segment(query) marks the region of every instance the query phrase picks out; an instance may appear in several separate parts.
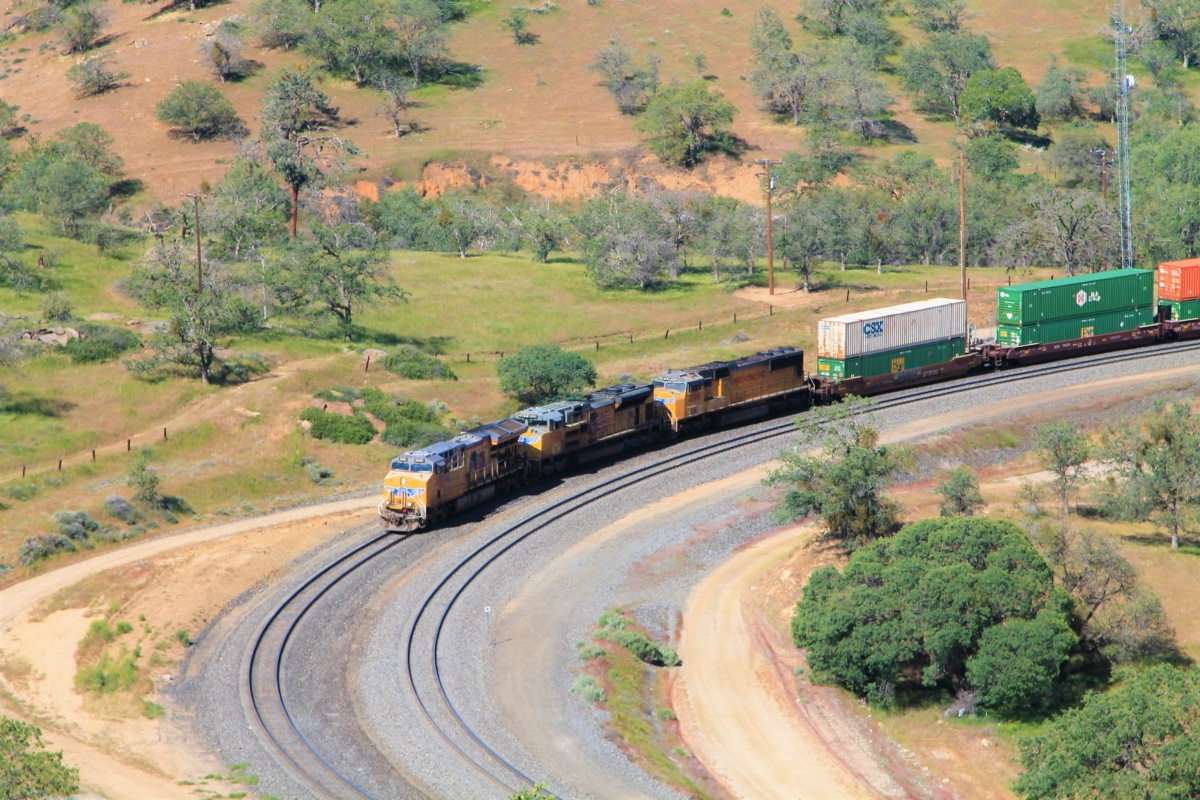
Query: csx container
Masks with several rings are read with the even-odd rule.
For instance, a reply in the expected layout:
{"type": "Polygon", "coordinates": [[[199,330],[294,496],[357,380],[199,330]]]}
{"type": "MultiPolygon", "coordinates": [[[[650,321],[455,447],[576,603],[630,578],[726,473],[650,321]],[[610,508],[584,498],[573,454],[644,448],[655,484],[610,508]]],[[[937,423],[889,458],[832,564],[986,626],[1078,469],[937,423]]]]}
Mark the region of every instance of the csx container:
{"type": "Polygon", "coordinates": [[[1169,319],[1174,321],[1183,320],[1194,320],[1200,318],[1200,299],[1190,300],[1159,300],[1159,309],[1170,309],[1169,319]]]}
{"type": "Polygon", "coordinates": [[[961,300],[939,298],[828,318],[820,321],[818,327],[818,358],[847,360],[873,353],[900,349],[964,336],[966,325],[966,303],[961,300]]]}
{"type": "Polygon", "coordinates": [[[1158,294],[1159,300],[1184,301],[1200,299],[1200,259],[1189,259],[1162,263],[1158,264],[1158,294]]]}
{"type": "Polygon", "coordinates": [[[1032,325],[1018,326],[1000,324],[997,329],[997,341],[1002,345],[1013,347],[1066,341],[1133,330],[1138,327],[1154,324],[1154,310],[1152,306],[1125,311],[1119,311],[1085,317],[1051,320],[1032,325]]]}
{"type": "Polygon", "coordinates": [[[1147,270],[1123,269],[999,288],[997,295],[997,325],[1026,326],[1049,321],[1093,316],[1110,312],[1152,307],[1154,299],[1155,272],[1147,270]]]}
{"type": "Polygon", "coordinates": [[[855,377],[870,377],[901,372],[947,362],[965,353],[965,339],[960,336],[958,338],[917,345],[911,347],[869,354],[845,360],[818,357],[818,376],[837,381],[855,377]]]}

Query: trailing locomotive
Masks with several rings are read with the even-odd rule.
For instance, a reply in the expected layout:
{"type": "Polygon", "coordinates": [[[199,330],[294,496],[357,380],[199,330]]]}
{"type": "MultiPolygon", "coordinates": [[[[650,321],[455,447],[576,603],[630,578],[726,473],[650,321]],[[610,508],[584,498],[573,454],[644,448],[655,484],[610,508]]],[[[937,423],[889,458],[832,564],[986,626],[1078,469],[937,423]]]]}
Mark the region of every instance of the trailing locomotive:
{"type": "Polygon", "coordinates": [[[649,383],[626,383],[593,391],[578,401],[564,401],[526,410],[468,431],[450,440],[395,457],[384,481],[384,495],[378,511],[385,528],[411,532],[549,473],[693,430],[737,424],[776,412],[834,401],[849,395],[864,396],[957,378],[974,371],[1030,364],[1175,340],[1200,338],[1200,259],[1159,264],[1156,304],[1152,271],[1123,270],[1001,288],[997,298],[998,341],[967,346],[964,301],[940,299],[832,318],[820,322],[818,375],[804,375],[804,351],[787,346],[736,359],[665,372],[649,383]]]}

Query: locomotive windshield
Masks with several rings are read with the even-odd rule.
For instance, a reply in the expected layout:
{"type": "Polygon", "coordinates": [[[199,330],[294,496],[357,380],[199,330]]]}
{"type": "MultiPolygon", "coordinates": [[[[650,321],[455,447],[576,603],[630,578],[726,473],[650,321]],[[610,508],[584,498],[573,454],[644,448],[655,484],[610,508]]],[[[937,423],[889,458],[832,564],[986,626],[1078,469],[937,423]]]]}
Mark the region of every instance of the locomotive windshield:
{"type": "Polygon", "coordinates": [[[392,465],[392,469],[399,471],[418,472],[433,472],[433,465],[428,462],[409,462],[398,459],[393,461],[392,465]]]}
{"type": "Polygon", "coordinates": [[[653,386],[660,388],[664,388],[682,393],[686,393],[688,391],[688,387],[687,383],[680,381],[671,381],[653,380],[653,386]]]}

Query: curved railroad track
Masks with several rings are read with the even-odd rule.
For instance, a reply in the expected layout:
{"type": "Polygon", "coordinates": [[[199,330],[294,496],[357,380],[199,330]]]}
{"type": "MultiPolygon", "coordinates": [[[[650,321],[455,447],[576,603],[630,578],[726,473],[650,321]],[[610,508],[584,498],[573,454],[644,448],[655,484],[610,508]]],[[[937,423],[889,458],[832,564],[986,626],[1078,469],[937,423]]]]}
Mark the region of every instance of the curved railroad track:
{"type": "MultiPolygon", "coordinates": [[[[469,769],[475,770],[504,792],[514,792],[535,781],[470,727],[451,698],[443,680],[440,645],[446,621],[467,588],[492,565],[543,529],[600,500],[611,497],[652,478],[714,456],[785,435],[796,429],[790,418],[679,451],[560,497],[553,505],[522,515],[463,556],[441,576],[419,605],[401,645],[405,682],[433,733],[447,743],[469,769]]],[[[283,678],[291,639],[301,621],[333,587],[413,534],[382,534],[358,546],[327,564],[280,602],[258,627],[242,677],[243,703],[258,735],[301,783],[322,797],[376,800],[355,779],[332,766],[330,760],[317,751],[289,713],[283,678]]],[[[1134,360],[1153,355],[1181,353],[1200,349],[1200,340],[1157,347],[1150,352],[1133,350],[982,374],[884,397],[871,405],[869,411],[883,410],[996,385],[1134,360]]]]}

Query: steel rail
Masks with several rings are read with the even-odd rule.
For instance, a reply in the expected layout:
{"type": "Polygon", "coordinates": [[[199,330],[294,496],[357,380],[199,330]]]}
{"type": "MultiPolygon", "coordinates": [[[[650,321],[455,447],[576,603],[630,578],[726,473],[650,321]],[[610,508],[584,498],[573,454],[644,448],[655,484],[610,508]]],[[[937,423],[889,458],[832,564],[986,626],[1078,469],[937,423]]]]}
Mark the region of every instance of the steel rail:
{"type": "MultiPolygon", "coordinates": [[[[673,455],[639,468],[635,473],[614,477],[576,492],[547,509],[540,510],[502,530],[458,562],[426,596],[408,630],[405,658],[410,687],[426,719],[455,751],[484,774],[509,791],[515,788],[466,753],[434,719],[416,684],[413,668],[413,651],[417,627],[437,596],[456,574],[494,545],[540,517],[538,524],[515,537],[477,566],[450,597],[437,620],[430,657],[440,699],[464,733],[513,776],[530,784],[535,782],[509,760],[502,756],[470,727],[450,699],[441,673],[439,647],[446,620],[463,593],[478,576],[500,557],[534,533],[593,503],[651,478],[710,457],[783,435],[796,429],[793,421],[789,420],[673,455]],[[568,508],[561,508],[566,503],[575,503],[568,508]]],[[[953,395],[995,385],[1123,362],[1153,355],[1174,353],[1200,349],[1200,341],[1167,345],[1149,353],[1137,350],[1094,355],[1068,361],[999,370],[928,387],[920,387],[878,401],[863,410],[866,414],[937,397],[953,395]]]]}
{"type": "Polygon", "coordinates": [[[351,549],[320,569],[294,590],[269,613],[255,633],[242,682],[243,699],[249,703],[256,730],[269,746],[287,761],[310,787],[320,792],[333,795],[326,783],[331,776],[341,790],[349,789],[357,797],[374,800],[369,794],[328,762],[300,731],[287,705],[282,684],[284,656],[292,636],[301,621],[329,590],[360,568],[413,534],[383,533],[351,549]],[[296,614],[288,620],[277,648],[267,663],[273,671],[270,677],[271,693],[268,698],[260,698],[255,687],[255,671],[264,643],[277,624],[285,620],[285,611],[303,594],[341,565],[378,544],[390,539],[388,543],[369,552],[341,571],[305,601],[296,614]],[[313,765],[304,765],[305,753],[317,762],[328,774],[322,776],[314,775],[313,765]],[[303,752],[295,753],[295,744],[283,741],[288,735],[298,740],[303,752]],[[284,731],[273,731],[272,727],[281,721],[286,723],[284,731]]]}

